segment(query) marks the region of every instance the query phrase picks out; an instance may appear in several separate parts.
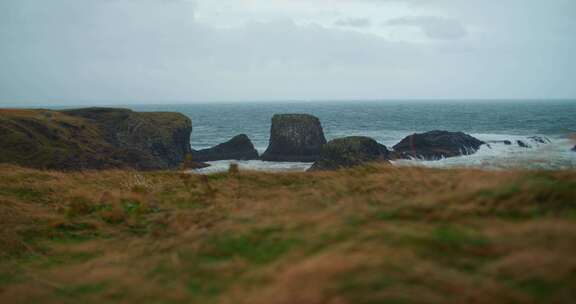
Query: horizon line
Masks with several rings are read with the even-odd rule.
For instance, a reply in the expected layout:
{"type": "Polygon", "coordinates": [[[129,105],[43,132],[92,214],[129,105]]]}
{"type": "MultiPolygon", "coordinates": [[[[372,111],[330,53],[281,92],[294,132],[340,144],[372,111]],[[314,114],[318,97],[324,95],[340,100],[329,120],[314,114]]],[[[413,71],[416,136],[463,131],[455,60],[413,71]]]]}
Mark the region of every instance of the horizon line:
{"type": "Polygon", "coordinates": [[[187,101],[179,100],[153,101],[141,101],[136,100],[126,101],[117,100],[101,101],[38,101],[0,102],[0,107],[17,107],[60,106],[83,106],[87,107],[96,106],[113,106],[136,105],[176,105],[199,104],[242,104],[255,103],[259,104],[266,103],[340,103],[363,102],[459,102],[493,102],[497,101],[502,102],[535,102],[558,101],[576,101],[576,97],[568,98],[554,98],[549,98],[396,98],[374,99],[272,99],[236,100],[191,100],[187,101]]]}

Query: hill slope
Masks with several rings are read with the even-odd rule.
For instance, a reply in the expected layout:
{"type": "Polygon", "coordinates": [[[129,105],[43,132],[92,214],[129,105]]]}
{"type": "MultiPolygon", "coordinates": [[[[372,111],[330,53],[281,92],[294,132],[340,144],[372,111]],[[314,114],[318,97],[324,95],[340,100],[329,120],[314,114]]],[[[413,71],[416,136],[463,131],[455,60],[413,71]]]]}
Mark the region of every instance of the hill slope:
{"type": "Polygon", "coordinates": [[[441,170],[373,165],[344,171],[282,174],[235,172],[204,176],[164,172],[109,171],[76,173],[61,173],[0,166],[0,302],[9,303],[244,303],[574,303],[576,296],[576,172],[490,172],[471,170],[441,170]]]}

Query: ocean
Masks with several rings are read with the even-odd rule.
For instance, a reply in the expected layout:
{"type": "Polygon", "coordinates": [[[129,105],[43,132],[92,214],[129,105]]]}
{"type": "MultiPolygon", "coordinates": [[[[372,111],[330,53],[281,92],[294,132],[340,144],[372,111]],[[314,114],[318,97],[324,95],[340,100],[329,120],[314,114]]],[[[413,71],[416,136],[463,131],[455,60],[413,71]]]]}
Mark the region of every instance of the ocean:
{"type": "MultiPolygon", "coordinates": [[[[228,140],[234,136],[243,133],[248,135],[261,154],[268,146],[271,118],[275,113],[305,113],[315,115],[320,119],[327,139],[356,135],[371,137],[390,148],[406,136],[414,133],[435,130],[462,131],[485,141],[508,140],[525,140],[530,136],[546,136],[552,143],[539,145],[531,142],[532,148],[528,149],[513,145],[495,144],[484,146],[474,155],[445,159],[437,161],[397,161],[396,165],[416,165],[432,167],[475,167],[493,169],[519,168],[556,169],[576,169],[576,152],[569,151],[576,141],[572,136],[576,135],[576,100],[548,101],[455,101],[361,101],[337,102],[265,102],[185,104],[131,105],[127,107],[140,111],[177,111],[189,116],[193,122],[191,144],[194,149],[208,148],[228,140]]],[[[311,165],[304,163],[270,163],[258,161],[239,162],[241,168],[270,171],[304,171],[311,165]]],[[[230,162],[212,162],[212,167],[204,170],[210,172],[225,170],[230,162]]]]}

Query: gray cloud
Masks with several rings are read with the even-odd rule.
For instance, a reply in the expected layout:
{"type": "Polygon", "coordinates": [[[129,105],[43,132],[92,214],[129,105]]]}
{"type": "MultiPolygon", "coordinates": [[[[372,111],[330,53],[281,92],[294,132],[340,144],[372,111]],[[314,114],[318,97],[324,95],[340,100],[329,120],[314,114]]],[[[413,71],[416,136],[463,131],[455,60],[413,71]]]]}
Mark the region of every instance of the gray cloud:
{"type": "Polygon", "coordinates": [[[512,0],[503,1],[497,12],[485,1],[470,0],[470,7],[444,0],[436,2],[433,13],[451,17],[399,18],[389,21],[389,26],[417,26],[433,39],[444,39],[443,43],[416,43],[359,32],[340,30],[332,25],[320,26],[319,22],[295,23],[288,18],[283,21],[250,22],[244,25],[222,28],[195,19],[196,7],[190,1],[144,0],[51,0],[50,5],[34,0],[1,0],[0,8],[0,104],[51,101],[70,102],[142,101],[147,102],[208,100],[336,99],[363,98],[408,98],[575,97],[576,91],[573,81],[576,77],[576,35],[573,2],[555,0],[527,4],[512,0]],[[468,30],[445,20],[459,20],[477,30],[468,30]],[[464,35],[471,39],[460,39],[464,35]]]}
{"type": "Polygon", "coordinates": [[[356,27],[358,28],[369,27],[373,24],[369,18],[344,18],[346,19],[341,19],[337,20],[334,24],[337,26],[346,27],[356,27]]]}
{"type": "Polygon", "coordinates": [[[454,19],[443,18],[431,16],[411,16],[409,17],[396,18],[389,20],[384,23],[385,26],[412,26],[420,28],[428,37],[433,39],[450,40],[463,39],[467,34],[467,30],[462,23],[454,19]]]}

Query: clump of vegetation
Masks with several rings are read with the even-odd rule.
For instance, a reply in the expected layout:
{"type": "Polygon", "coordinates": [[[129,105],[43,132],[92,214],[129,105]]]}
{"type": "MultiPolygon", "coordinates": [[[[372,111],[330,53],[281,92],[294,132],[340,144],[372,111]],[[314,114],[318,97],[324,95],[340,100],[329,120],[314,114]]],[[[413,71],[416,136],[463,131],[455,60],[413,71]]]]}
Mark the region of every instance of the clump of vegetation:
{"type": "Polygon", "coordinates": [[[211,175],[165,172],[108,171],[64,173],[0,165],[0,303],[68,302],[97,303],[122,303],[140,301],[175,303],[558,303],[574,303],[576,295],[576,172],[445,170],[372,165],[332,172],[269,174],[245,171],[231,165],[228,172],[211,175]]]}
{"type": "Polygon", "coordinates": [[[191,170],[196,168],[197,166],[196,162],[195,162],[192,154],[190,153],[188,153],[182,162],[181,167],[182,170],[191,170]]]}

